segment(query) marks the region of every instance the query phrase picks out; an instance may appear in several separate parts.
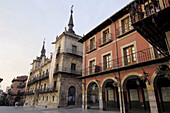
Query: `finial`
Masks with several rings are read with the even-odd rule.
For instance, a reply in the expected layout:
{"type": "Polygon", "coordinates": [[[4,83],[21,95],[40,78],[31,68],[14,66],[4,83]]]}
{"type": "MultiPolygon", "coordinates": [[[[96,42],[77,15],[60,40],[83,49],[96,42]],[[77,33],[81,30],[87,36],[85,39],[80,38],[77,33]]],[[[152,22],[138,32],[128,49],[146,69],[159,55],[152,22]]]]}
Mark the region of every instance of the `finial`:
{"type": "Polygon", "coordinates": [[[73,13],[73,4],[71,7],[71,13],[73,13]]]}

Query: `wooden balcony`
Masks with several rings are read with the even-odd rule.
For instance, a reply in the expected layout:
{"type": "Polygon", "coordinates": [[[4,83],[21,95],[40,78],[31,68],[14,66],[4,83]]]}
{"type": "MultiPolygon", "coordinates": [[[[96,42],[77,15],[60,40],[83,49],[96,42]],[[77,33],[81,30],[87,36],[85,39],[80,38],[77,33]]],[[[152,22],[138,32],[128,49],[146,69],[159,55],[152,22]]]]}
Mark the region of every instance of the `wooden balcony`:
{"type": "Polygon", "coordinates": [[[140,34],[151,44],[159,50],[165,55],[168,55],[168,47],[167,42],[168,44],[166,37],[167,39],[165,32],[170,31],[170,9],[169,5],[170,1],[168,0],[136,0],[136,1],[130,4],[129,7],[129,12],[131,17],[132,25],[136,31],[140,34]]]}

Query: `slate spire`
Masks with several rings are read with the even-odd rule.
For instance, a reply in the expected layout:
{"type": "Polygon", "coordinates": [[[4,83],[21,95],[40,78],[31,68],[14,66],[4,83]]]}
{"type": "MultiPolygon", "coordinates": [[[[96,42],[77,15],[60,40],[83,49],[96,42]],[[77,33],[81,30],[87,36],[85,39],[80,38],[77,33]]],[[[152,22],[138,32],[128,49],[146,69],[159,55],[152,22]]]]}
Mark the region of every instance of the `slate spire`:
{"type": "Polygon", "coordinates": [[[68,30],[69,33],[75,33],[73,29],[74,26],[73,21],[72,12],[73,14],[73,4],[71,8],[71,12],[70,19],[68,25],[69,29],[68,30]]]}
{"type": "Polygon", "coordinates": [[[46,53],[45,46],[45,40],[44,38],[43,45],[41,52],[41,57],[40,55],[41,59],[44,55],[45,57],[45,51],[46,53]]]}

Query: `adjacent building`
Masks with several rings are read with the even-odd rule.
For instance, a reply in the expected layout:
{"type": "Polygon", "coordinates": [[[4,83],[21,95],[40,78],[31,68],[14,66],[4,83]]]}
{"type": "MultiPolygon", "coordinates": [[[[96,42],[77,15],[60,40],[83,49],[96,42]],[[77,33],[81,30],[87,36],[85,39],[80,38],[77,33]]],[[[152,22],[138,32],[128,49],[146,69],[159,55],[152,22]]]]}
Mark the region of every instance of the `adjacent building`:
{"type": "Polygon", "coordinates": [[[12,80],[12,84],[10,89],[8,91],[7,97],[9,104],[10,105],[14,105],[15,102],[17,102],[20,104],[18,105],[23,105],[24,103],[24,101],[25,87],[27,79],[28,76],[24,75],[22,76],[17,76],[17,78],[15,78],[12,80]]]}
{"type": "MultiPolygon", "coordinates": [[[[144,13],[139,16],[145,17],[146,15],[152,17],[156,12],[151,12],[151,8],[154,8],[154,11],[160,10],[158,6],[157,10],[153,0],[135,0],[117,12],[93,29],[79,40],[79,42],[83,43],[83,70],[82,77],[79,77],[83,80],[82,87],[82,107],[85,109],[90,109],[97,108],[103,110],[116,110],[122,113],[133,112],[148,112],[155,113],[170,112],[170,108],[167,106],[170,106],[170,78],[169,80],[170,68],[169,57],[162,51],[168,48],[163,49],[159,48],[154,45],[152,45],[139,34],[133,26],[132,24],[134,17],[131,17],[132,6],[138,8],[138,12],[135,12],[137,17],[140,10],[148,9],[144,13]],[[136,4],[136,1],[141,2],[143,1],[143,6],[136,4]],[[128,9],[131,7],[131,10],[128,9]]],[[[169,9],[169,4],[168,0],[158,0],[156,3],[159,5],[163,2],[169,9]]],[[[143,26],[140,26],[140,30],[142,33],[143,26]]],[[[160,38],[162,36],[158,34],[160,38]]]]}
{"type": "Polygon", "coordinates": [[[25,105],[27,106],[40,107],[49,107],[53,108],[62,107],[70,105],[81,105],[81,100],[82,92],[81,81],[82,80],[75,78],[82,75],[82,55],[83,45],[77,40],[81,39],[81,36],[77,35],[73,29],[74,24],[73,23],[73,19],[72,15],[73,11],[71,9],[71,13],[68,25],[68,30],[64,29],[66,30],[59,36],[57,36],[55,42],[51,43],[55,45],[55,51],[54,51],[52,56],[50,59],[46,58],[44,44],[41,52],[41,56],[36,58],[37,59],[33,60],[32,67],[27,87],[26,98],[25,105]],[[51,75],[49,75],[51,70],[55,72],[51,75]]]}

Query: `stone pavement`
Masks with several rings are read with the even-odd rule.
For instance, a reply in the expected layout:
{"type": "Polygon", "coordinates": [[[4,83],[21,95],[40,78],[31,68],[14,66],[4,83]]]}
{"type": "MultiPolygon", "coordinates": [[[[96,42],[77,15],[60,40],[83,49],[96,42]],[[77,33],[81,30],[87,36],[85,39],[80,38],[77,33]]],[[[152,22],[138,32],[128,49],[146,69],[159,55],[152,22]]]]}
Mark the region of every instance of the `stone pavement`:
{"type": "Polygon", "coordinates": [[[22,107],[21,106],[16,109],[14,107],[8,106],[0,106],[0,113],[121,113],[117,111],[118,112],[114,111],[101,111],[97,109],[94,109],[82,110],[82,108],[78,107],[74,107],[68,108],[70,107],[66,108],[68,107],[62,108],[52,108],[54,109],[46,108],[41,109],[39,108],[35,108],[25,109],[22,107]]]}

